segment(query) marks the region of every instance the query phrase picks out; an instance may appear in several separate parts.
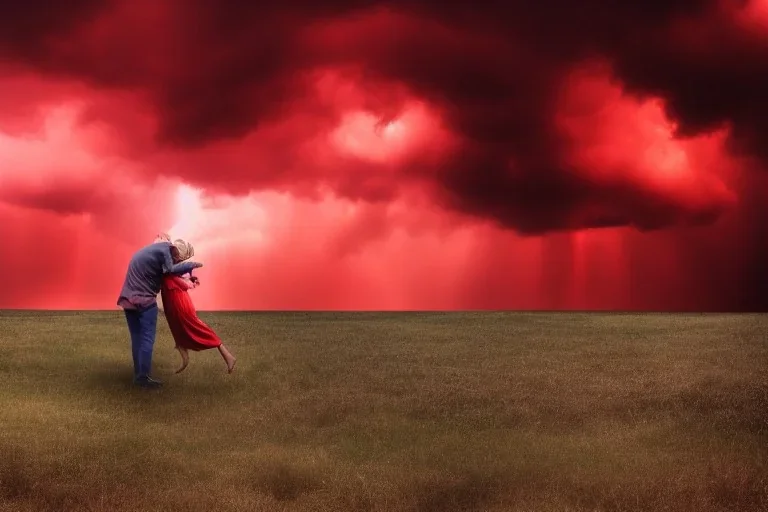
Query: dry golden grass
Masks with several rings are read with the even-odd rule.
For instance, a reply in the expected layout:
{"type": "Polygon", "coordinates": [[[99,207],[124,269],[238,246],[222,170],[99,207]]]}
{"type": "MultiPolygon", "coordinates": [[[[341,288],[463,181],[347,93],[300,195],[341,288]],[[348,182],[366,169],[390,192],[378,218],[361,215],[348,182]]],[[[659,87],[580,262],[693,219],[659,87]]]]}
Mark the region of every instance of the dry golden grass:
{"type": "Polygon", "coordinates": [[[759,315],[669,315],[474,313],[202,313],[239,358],[236,374],[226,375],[224,364],[215,351],[193,354],[189,370],[173,376],[178,360],[162,317],[155,354],[155,372],[167,385],[157,392],[132,388],[128,334],[120,312],[78,313],[0,312],[0,510],[25,511],[217,510],[396,511],[755,511],[768,509],[768,317],[759,315]]]}

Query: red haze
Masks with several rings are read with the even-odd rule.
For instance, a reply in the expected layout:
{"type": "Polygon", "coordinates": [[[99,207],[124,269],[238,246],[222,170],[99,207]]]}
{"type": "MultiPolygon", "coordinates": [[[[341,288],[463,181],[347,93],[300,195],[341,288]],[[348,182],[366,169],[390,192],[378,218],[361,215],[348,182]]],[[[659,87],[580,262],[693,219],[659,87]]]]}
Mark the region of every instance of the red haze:
{"type": "Polygon", "coordinates": [[[631,4],[592,0],[578,9],[566,2],[479,3],[471,9],[423,0],[359,3],[346,0],[321,4],[292,0],[282,6],[225,6],[203,0],[174,1],[78,0],[65,8],[42,11],[38,1],[0,9],[0,256],[6,275],[0,294],[0,308],[113,308],[130,253],[161,230],[192,241],[204,266],[195,299],[202,309],[544,309],[766,310],[765,263],[768,252],[762,227],[767,221],[768,73],[757,63],[768,62],[766,3],[683,0],[631,4]]]}

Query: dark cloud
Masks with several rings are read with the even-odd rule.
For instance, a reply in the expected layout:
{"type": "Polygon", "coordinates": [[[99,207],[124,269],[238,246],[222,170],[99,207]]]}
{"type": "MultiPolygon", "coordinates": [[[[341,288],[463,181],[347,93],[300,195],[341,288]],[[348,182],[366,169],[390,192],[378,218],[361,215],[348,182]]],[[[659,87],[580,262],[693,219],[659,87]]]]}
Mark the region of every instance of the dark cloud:
{"type": "Polygon", "coordinates": [[[22,2],[8,1],[0,2],[0,48],[5,53],[31,59],[45,59],[47,50],[46,44],[53,38],[65,35],[103,12],[110,3],[105,0],[73,0],[65,3],[48,0],[30,0],[22,2]]]}
{"type": "Polygon", "coordinates": [[[705,15],[672,24],[659,39],[624,41],[622,45],[605,51],[613,60],[617,74],[622,77],[629,90],[647,94],[657,94],[666,99],[669,114],[680,123],[680,135],[691,135],[706,132],[724,125],[730,125],[733,135],[733,147],[741,151],[768,157],[768,100],[764,92],[768,86],[768,70],[756,63],[768,62],[768,29],[763,33],[748,32],[726,13],[713,11],[705,15]]]}
{"type": "MultiPolygon", "coordinates": [[[[239,138],[300,108],[319,108],[310,101],[313,71],[321,67],[354,68],[371,88],[398,84],[436,108],[447,128],[459,141],[448,156],[431,170],[418,160],[404,163],[393,181],[427,176],[443,204],[525,233],[619,225],[653,229],[684,222],[712,222],[726,206],[717,199],[690,208],[681,199],[626,180],[603,184],[579,173],[567,155],[572,142],[560,133],[554,121],[564,79],[587,58],[606,57],[628,91],[664,97],[683,134],[698,134],[730,122],[736,142],[743,150],[758,153],[766,146],[768,73],[755,69],[756,63],[768,61],[768,46],[756,36],[744,35],[714,1],[681,0],[634,3],[591,0],[580,2],[530,1],[451,4],[403,0],[384,3],[341,1],[327,3],[289,2],[276,6],[196,0],[155,3],[149,1],[109,3],[82,0],[70,6],[49,10],[37,19],[31,6],[0,13],[0,48],[4,56],[52,74],[78,78],[95,86],[136,90],[148,100],[157,116],[158,142],[187,150],[218,141],[239,138]]],[[[383,117],[397,111],[397,103],[383,101],[374,106],[383,117]]],[[[355,196],[355,180],[341,179],[344,194],[355,196]]],[[[387,197],[392,187],[376,186],[376,197],[387,197]]],[[[290,156],[297,146],[286,142],[281,150],[290,156]]],[[[220,168],[210,179],[229,172],[220,168]]],[[[299,172],[286,174],[286,179],[296,179],[299,172]]]]}

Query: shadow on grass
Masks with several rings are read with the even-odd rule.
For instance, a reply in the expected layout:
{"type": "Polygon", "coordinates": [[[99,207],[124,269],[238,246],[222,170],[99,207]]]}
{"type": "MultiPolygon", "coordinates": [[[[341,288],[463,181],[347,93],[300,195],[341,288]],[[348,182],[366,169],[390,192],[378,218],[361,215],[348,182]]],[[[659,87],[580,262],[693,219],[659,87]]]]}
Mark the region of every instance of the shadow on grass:
{"type": "Polygon", "coordinates": [[[109,394],[125,394],[126,391],[139,389],[133,385],[133,373],[131,368],[127,367],[99,367],[87,370],[87,376],[85,383],[88,390],[103,392],[109,394]]]}
{"type": "MultiPolygon", "coordinates": [[[[169,375],[155,378],[163,383],[162,387],[155,389],[142,388],[134,385],[132,369],[128,367],[108,367],[88,370],[84,388],[88,391],[104,393],[108,395],[123,396],[128,392],[136,396],[144,396],[148,394],[152,396],[172,391],[179,396],[191,395],[196,397],[217,396],[225,390],[232,388],[233,383],[222,379],[203,376],[192,378],[184,376],[169,375]]],[[[232,376],[232,382],[237,376],[232,376]]]]}
{"type": "Polygon", "coordinates": [[[637,482],[627,482],[623,485],[580,482],[576,480],[566,480],[562,488],[569,502],[576,506],[578,510],[617,510],[629,512],[686,511],[712,511],[755,512],[768,510],[768,481],[765,474],[756,469],[733,463],[719,462],[710,465],[704,473],[683,473],[672,479],[659,479],[652,475],[638,476],[637,482]]]}
{"type": "Polygon", "coordinates": [[[270,462],[260,467],[255,473],[253,483],[254,490],[271,496],[279,501],[295,501],[299,496],[321,489],[323,480],[319,470],[290,465],[284,462],[270,462]]]}
{"type": "Polygon", "coordinates": [[[86,401],[98,409],[110,408],[114,411],[126,413],[136,420],[164,424],[176,425],[181,420],[198,424],[209,424],[211,419],[216,418],[217,412],[231,410],[233,394],[239,396],[254,392],[234,376],[208,378],[204,375],[186,376],[182,377],[172,375],[162,379],[163,385],[159,388],[143,388],[133,384],[132,367],[114,367],[92,368],[84,377],[72,383],[63,383],[67,393],[74,395],[77,399],[86,401]]]}
{"type": "Polygon", "coordinates": [[[32,495],[34,491],[34,480],[28,475],[24,462],[24,456],[17,450],[10,448],[5,448],[0,451],[1,460],[0,465],[0,499],[4,501],[11,501],[24,498],[32,495]]]}
{"type": "Polygon", "coordinates": [[[478,510],[492,501],[503,486],[503,482],[497,477],[476,473],[469,473],[458,477],[451,477],[445,476],[415,481],[404,488],[404,494],[415,501],[416,509],[420,512],[446,512],[472,510],[478,510]]]}
{"type": "MultiPolygon", "coordinates": [[[[71,468],[54,468],[54,471],[41,467],[30,457],[17,449],[3,446],[0,450],[0,504],[5,504],[20,508],[24,505],[31,506],[33,510],[44,512],[54,512],[74,510],[86,510],[93,509],[95,503],[103,501],[94,488],[86,485],[62,485],[57,481],[56,474],[66,473],[71,477],[76,475],[71,468]]],[[[81,478],[86,475],[77,475],[81,478]]]]}

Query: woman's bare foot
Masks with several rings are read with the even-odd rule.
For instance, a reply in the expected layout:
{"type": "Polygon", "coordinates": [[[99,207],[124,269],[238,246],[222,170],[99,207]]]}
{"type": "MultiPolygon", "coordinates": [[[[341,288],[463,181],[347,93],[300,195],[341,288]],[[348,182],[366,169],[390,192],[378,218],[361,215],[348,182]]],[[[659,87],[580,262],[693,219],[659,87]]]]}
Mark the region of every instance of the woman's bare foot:
{"type": "Polygon", "coordinates": [[[230,353],[223,343],[217,347],[226,364],[228,373],[231,374],[234,370],[236,362],[236,358],[230,353]]]}
{"type": "Polygon", "coordinates": [[[188,350],[184,348],[180,347],[176,347],[180,354],[182,359],[182,365],[175,373],[177,374],[181,372],[186,369],[189,363],[189,359],[188,350]]]}

